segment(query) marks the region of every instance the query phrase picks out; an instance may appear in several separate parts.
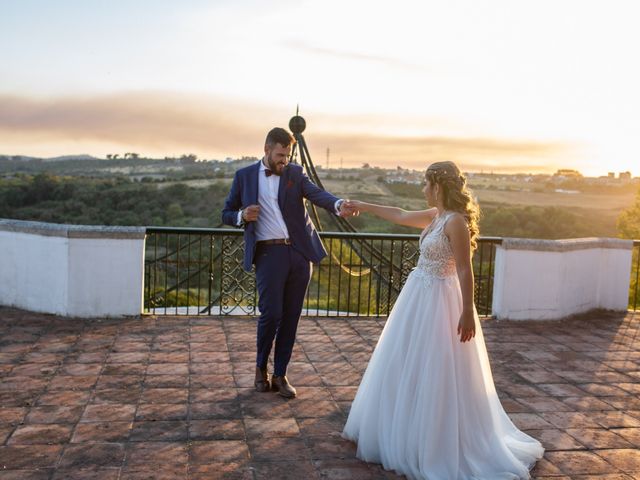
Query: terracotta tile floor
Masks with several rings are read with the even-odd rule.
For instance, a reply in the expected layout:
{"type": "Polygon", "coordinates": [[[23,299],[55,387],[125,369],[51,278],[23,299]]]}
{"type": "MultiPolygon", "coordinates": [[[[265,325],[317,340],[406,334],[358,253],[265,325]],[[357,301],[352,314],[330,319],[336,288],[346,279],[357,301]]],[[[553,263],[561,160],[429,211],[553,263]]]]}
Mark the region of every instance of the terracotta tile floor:
{"type": "MultiPolygon", "coordinates": [[[[86,321],[0,308],[0,479],[326,479],[376,479],[403,478],[355,459],[355,446],[338,436],[384,319],[301,319],[297,343],[288,374],[300,397],[289,402],[271,393],[259,394],[252,390],[254,362],[254,318],[146,317],[139,319],[86,321]]],[[[548,451],[533,473],[535,479],[640,479],[640,317],[603,314],[557,322],[483,322],[493,369],[502,402],[516,424],[542,441],[548,451]]]]}

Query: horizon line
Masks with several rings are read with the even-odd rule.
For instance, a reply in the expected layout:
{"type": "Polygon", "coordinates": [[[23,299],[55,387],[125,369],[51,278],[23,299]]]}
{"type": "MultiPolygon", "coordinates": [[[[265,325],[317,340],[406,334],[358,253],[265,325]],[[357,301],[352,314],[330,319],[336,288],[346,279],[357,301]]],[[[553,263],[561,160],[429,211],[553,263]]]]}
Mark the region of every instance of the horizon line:
{"type": "MultiPolygon", "coordinates": [[[[144,156],[136,152],[125,152],[125,154],[135,153],[140,156],[136,158],[120,156],[118,152],[119,158],[113,158],[99,157],[88,153],[59,155],[51,157],[42,157],[18,154],[0,154],[0,159],[12,159],[12,157],[19,157],[25,159],[59,162],[78,160],[112,161],[137,160],[165,161],[178,160],[184,157],[196,154],[182,154],[182,156],[174,156],[156,157],[144,156]]],[[[634,175],[630,170],[620,171],[611,171],[598,175],[585,175],[578,169],[573,168],[555,167],[551,169],[541,167],[535,171],[529,170],[505,170],[486,167],[477,167],[473,169],[462,169],[464,173],[481,174],[524,175],[556,175],[560,170],[575,171],[585,178],[609,178],[610,173],[616,174],[629,173],[632,179],[639,179],[640,175],[634,175]]],[[[419,172],[423,169],[397,166],[392,168],[365,162],[360,166],[350,166],[338,167],[332,166],[328,168],[321,164],[314,165],[316,169],[325,170],[342,170],[363,169],[365,164],[370,164],[369,168],[395,171],[399,168],[414,172],[419,172]]],[[[251,159],[259,159],[259,157],[247,155],[238,158],[228,157],[224,159],[206,158],[200,158],[196,155],[195,162],[217,162],[226,163],[244,161],[251,159]]],[[[612,177],[616,180],[620,177],[612,177]]]]}

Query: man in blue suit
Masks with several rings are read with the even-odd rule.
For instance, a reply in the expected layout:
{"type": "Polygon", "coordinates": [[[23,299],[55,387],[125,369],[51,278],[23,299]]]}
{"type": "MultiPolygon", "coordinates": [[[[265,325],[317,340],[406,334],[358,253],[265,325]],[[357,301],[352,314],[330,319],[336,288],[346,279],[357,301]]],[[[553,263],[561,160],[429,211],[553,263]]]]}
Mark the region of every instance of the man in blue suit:
{"type": "Polygon", "coordinates": [[[288,382],[286,371],[293,349],[297,327],[312,269],[311,264],[320,262],[327,254],[304,205],[304,198],[336,215],[348,216],[353,213],[342,200],[321,189],[309,180],[301,166],[289,163],[291,150],[295,140],[290,133],[281,128],[274,128],[266,136],[263,160],[237,171],[222,212],[222,219],[225,224],[244,227],[244,269],[249,272],[255,263],[260,313],[257,328],[257,349],[255,387],[260,392],[275,390],[283,397],[294,398],[297,391],[288,382]],[[275,343],[273,378],[268,377],[267,366],[274,339],[275,343]]]}

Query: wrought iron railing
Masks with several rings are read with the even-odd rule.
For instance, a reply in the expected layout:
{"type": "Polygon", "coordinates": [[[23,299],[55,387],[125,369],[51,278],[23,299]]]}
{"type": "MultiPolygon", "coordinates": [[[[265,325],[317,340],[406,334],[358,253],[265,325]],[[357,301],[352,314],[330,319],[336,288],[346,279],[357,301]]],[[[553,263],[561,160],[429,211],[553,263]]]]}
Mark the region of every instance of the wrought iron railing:
{"type": "MultiPolygon", "coordinates": [[[[235,229],[194,229],[155,227],[147,229],[145,256],[144,313],[180,315],[252,315],[256,313],[257,293],[254,274],[245,272],[242,267],[243,251],[242,231],[235,229]]],[[[319,265],[315,265],[303,308],[303,316],[383,316],[389,313],[409,273],[416,264],[418,255],[418,235],[322,232],[321,237],[329,254],[319,265]]],[[[479,247],[474,256],[475,290],[476,307],[481,316],[491,315],[495,246],[502,241],[497,237],[481,237],[478,242],[479,247]]]]}
{"type": "Polygon", "coordinates": [[[640,240],[634,240],[633,244],[632,259],[632,265],[630,286],[629,295],[629,309],[637,312],[640,307],[640,300],[639,296],[640,290],[640,240]]]}

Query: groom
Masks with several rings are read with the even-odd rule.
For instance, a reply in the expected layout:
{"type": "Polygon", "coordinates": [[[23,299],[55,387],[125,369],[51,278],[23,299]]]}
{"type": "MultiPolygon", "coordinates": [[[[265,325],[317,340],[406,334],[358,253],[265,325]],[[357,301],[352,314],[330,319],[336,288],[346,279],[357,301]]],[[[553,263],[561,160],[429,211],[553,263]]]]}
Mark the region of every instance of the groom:
{"type": "Polygon", "coordinates": [[[274,128],[267,135],[264,148],[264,157],[258,162],[237,171],[222,212],[222,219],[225,224],[244,227],[244,269],[249,272],[255,263],[260,313],[257,328],[257,350],[255,387],[260,393],[274,389],[283,397],[294,398],[297,390],[288,383],[286,371],[292,353],[297,327],[312,269],[311,263],[320,263],[326,252],[304,205],[304,198],[336,215],[347,216],[354,212],[344,202],[312,183],[298,164],[288,164],[295,139],[283,128],[274,128]],[[274,339],[275,345],[273,378],[269,378],[267,363],[274,339]]]}

